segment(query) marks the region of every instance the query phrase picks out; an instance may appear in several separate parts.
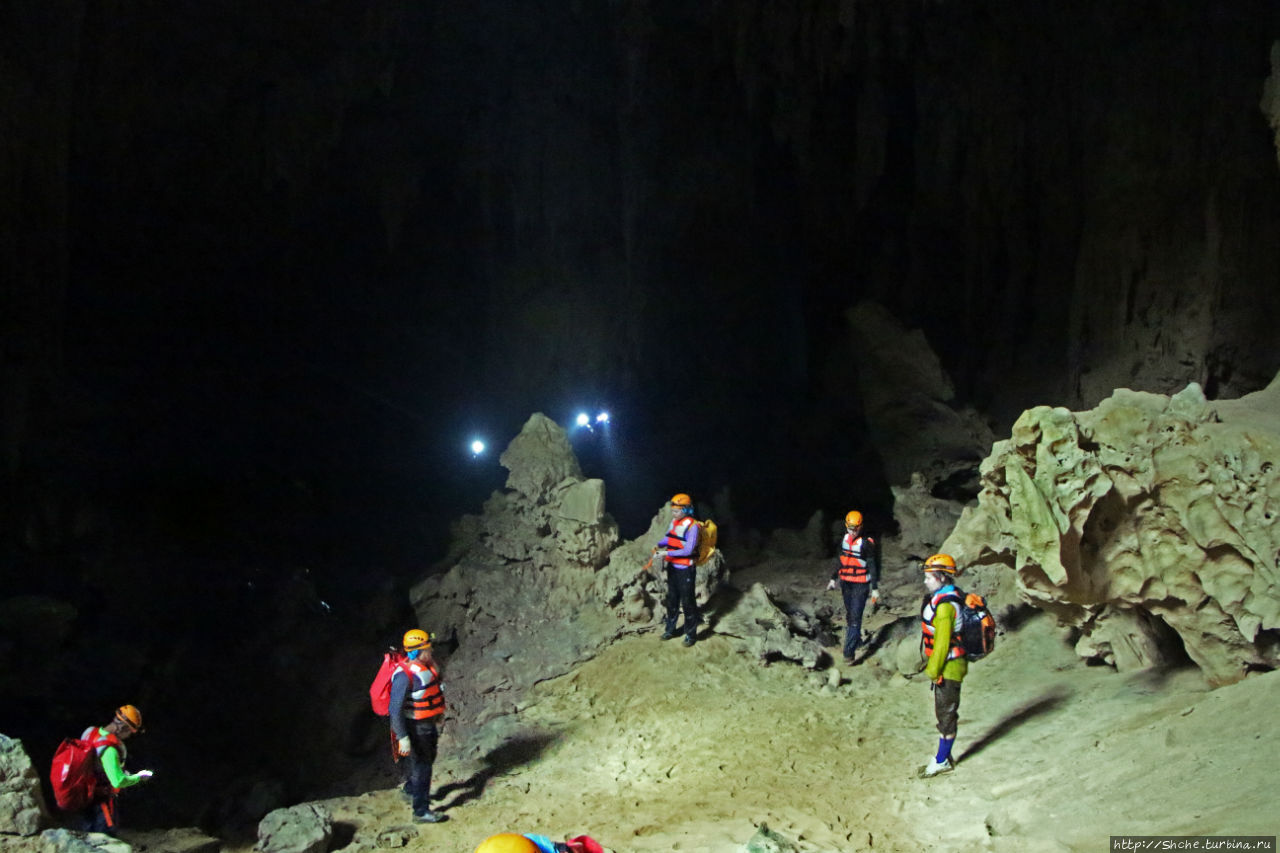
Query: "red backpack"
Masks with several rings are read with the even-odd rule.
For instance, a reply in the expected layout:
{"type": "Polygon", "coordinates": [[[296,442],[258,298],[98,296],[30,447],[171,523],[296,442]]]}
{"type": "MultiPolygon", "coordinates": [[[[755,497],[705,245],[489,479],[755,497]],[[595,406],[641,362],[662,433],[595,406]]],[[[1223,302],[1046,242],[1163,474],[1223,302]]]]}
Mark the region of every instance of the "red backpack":
{"type": "Polygon", "coordinates": [[[58,808],[64,811],[78,811],[88,806],[103,787],[97,746],[119,746],[119,740],[114,734],[98,737],[96,729],[90,739],[66,738],[55,751],[51,765],[50,780],[58,808]]]}
{"type": "Polygon", "coordinates": [[[374,713],[380,716],[389,716],[389,704],[391,688],[391,681],[394,674],[402,665],[406,659],[403,652],[392,648],[384,654],[383,661],[372,682],[369,689],[370,701],[374,713]]]}

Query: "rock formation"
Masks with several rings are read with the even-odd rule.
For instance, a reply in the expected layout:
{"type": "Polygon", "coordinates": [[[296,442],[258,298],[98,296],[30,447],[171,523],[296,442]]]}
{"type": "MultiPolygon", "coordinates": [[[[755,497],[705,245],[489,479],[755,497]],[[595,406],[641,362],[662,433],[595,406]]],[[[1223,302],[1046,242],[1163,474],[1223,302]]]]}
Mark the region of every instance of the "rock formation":
{"type": "Polygon", "coordinates": [[[421,625],[436,634],[443,656],[447,656],[446,691],[455,716],[465,728],[512,710],[524,688],[558,674],[593,653],[602,640],[619,629],[618,621],[595,589],[595,577],[619,538],[616,523],[604,511],[604,482],[584,479],[563,429],[542,414],[534,414],[499,459],[509,471],[506,490],[492,494],[480,516],[466,517],[455,528],[452,564],[444,573],[428,577],[411,590],[411,599],[421,625]],[[457,689],[449,690],[450,673],[457,673],[457,689]]]}
{"type": "Polygon", "coordinates": [[[49,822],[42,795],[39,779],[20,741],[0,734],[0,835],[33,835],[49,822]]]}
{"type": "Polygon", "coordinates": [[[1271,65],[1271,74],[1265,81],[1260,107],[1274,133],[1278,161],[1280,161],[1280,40],[1272,44],[1270,57],[1271,65]]]}
{"type": "Polygon", "coordinates": [[[967,508],[945,547],[965,564],[1004,565],[1014,570],[1020,595],[1079,631],[1078,652],[1129,669],[1144,667],[1185,653],[1218,685],[1240,680],[1250,669],[1271,669],[1280,663],[1280,522],[1280,377],[1266,389],[1234,401],[1207,402],[1196,383],[1171,397],[1120,389],[1090,412],[1040,406],[1025,412],[982,465],[982,490],[976,507],[967,508]]]}
{"type": "Polygon", "coordinates": [[[863,301],[845,313],[856,346],[853,360],[871,443],[877,448],[888,484],[902,487],[911,481],[913,473],[924,472],[927,480],[937,483],[960,471],[975,468],[995,439],[989,428],[972,408],[957,407],[954,384],[921,329],[909,329],[879,304],[863,301]]]}

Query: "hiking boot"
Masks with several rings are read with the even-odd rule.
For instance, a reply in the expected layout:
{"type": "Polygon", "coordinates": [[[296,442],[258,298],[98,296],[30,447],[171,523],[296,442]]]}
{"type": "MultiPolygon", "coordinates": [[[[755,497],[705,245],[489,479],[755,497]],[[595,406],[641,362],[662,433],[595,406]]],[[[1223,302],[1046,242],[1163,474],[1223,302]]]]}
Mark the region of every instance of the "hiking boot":
{"type": "Polygon", "coordinates": [[[919,774],[920,778],[929,778],[946,773],[950,772],[954,770],[954,762],[949,756],[945,761],[940,763],[931,759],[927,765],[920,769],[919,774]]]}
{"type": "Polygon", "coordinates": [[[686,647],[690,647],[694,645],[696,641],[696,637],[691,634],[685,636],[682,644],[686,647]]]}
{"type": "Polygon", "coordinates": [[[673,638],[676,634],[674,627],[667,627],[664,631],[660,638],[662,640],[668,640],[673,638]]]}
{"type": "Polygon", "coordinates": [[[846,655],[843,659],[844,665],[849,666],[854,666],[856,663],[855,657],[846,655]]]}
{"type": "Polygon", "coordinates": [[[428,809],[420,813],[415,813],[412,820],[416,823],[439,823],[448,820],[448,816],[428,809]]]}

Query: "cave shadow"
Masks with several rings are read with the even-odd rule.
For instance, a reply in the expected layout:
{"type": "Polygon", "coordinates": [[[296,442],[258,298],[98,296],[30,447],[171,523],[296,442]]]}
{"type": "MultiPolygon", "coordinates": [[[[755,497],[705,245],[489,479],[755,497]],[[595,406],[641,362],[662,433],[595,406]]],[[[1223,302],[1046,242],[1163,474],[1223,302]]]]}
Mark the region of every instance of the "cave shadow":
{"type": "Polygon", "coordinates": [[[484,767],[467,779],[442,786],[433,793],[431,798],[441,802],[439,811],[446,811],[479,797],[490,780],[512,769],[532,762],[539,758],[556,739],[554,735],[547,733],[515,736],[489,752],[483,759],[484,767]],[[451,795],[453,800],[444,802],[451,795]]]}
{"type": "MultiPolygon", "coordinates": [[[[900,617],[884,624],[873,631],[863,629],[862,636],[855,657],[856,664],[861,664],[884,647],[898,641],[909,629],[914,627],[917,623],[917,617],[900,617]]],[[[832,628],[837,642],[843,642],[843,632],[832,628]]]]}
{"type": "Polygon", "coordinates": [[[719,585],[709,597],[706,603],[700,609],[701,623],[696,635],[698,639],[703,639],[715,632],[716,627],[721,618],[734,610],[745,595],[744,591],[726,583],[719,585]]]}
{"type": "Polygon", "coordinates": [[[961,754],[957,757],[957,761],[963,761],[976,755],[988,746],[1020,725],[1035,717],[1055,711],[1071,696],[1072,691],[1064,687],[1058,687],[1050,690],[1028,703],[1022,706],[1001,720],[976,740],[961,754]]]}

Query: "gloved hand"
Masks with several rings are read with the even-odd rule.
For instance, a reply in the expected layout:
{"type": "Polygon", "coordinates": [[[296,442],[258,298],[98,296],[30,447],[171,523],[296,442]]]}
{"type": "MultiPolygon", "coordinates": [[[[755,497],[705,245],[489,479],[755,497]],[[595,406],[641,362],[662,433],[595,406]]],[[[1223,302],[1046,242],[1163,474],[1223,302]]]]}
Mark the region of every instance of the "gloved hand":
{"type": "Polygon", "coordinates": [[[138,771],[135,775],[140,779],[145,780],[150,779],[154,775],[153,771],[148,769],[138,771]]]}
{"type": "Polygon", "coordinates": [[[409,736],[405,736],[398,739],[397,744],[397,754],[404,757],[410,756],[411,748],[409,736]]]}
{"type": "Polygon", "coordinates": [[[826,587],[826,591],[833,591],[837,589],[837,581],[834,579],[830,579],[826,587]]]}
{"type": "Polygon", "coordinates": [[[665,560],[669,550],[660,548],[654,551],[654,559],[655,563],[660,562],[665,560]]]}
{"type": "Polygon", "coordinates": [[[869,600],[872,614],[876,611],[879,601],[879,595],[878,590],[873,588],[870,593],[869,600]]]}

